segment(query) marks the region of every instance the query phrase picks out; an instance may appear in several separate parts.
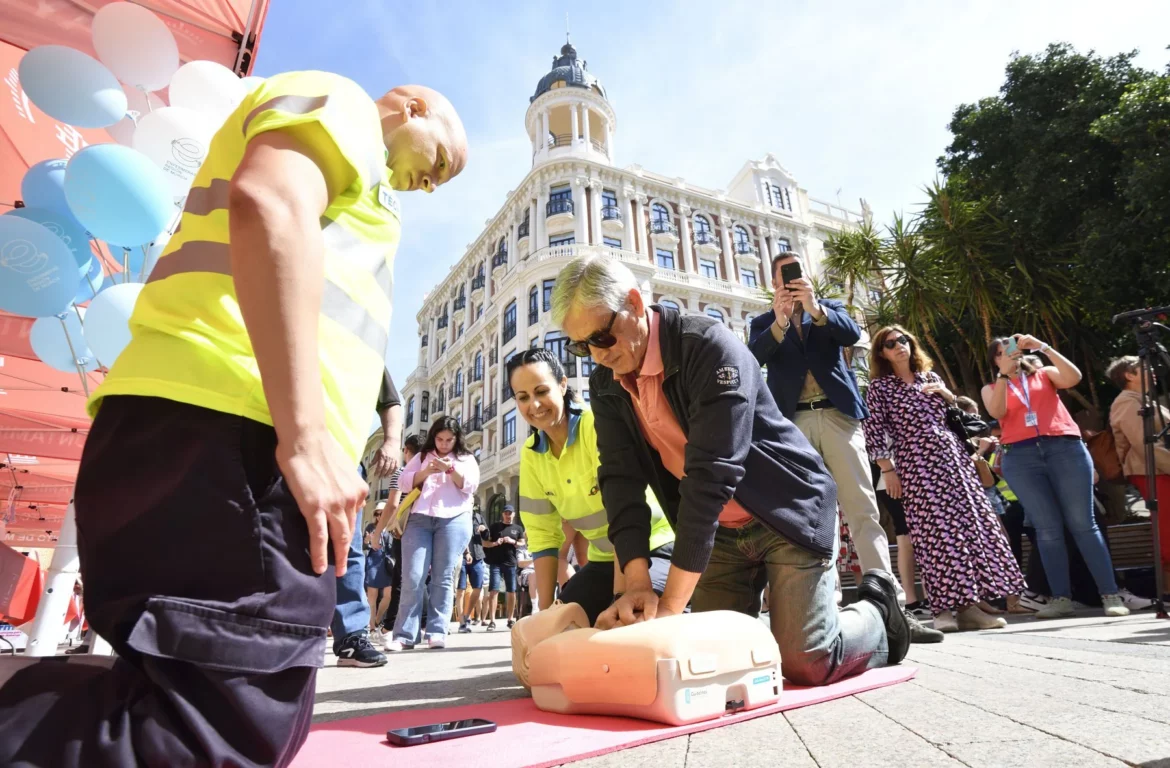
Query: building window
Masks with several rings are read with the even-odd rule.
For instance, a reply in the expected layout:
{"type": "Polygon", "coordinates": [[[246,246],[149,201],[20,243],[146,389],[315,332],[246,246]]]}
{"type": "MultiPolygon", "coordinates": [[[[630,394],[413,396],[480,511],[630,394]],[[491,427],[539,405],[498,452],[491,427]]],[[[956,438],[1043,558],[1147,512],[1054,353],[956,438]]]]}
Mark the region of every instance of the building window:
{"type": "Polygon", "coordinates": [[[555,279],[545,279],[542,284],[542,303],[544,312],[550,312],[553,289],[555,284],[555,279]]]}
{"type": "Polygon", "coordinates": [[[671,300],[666,299],[662,299],[657,303],[661,306],[668,307],[677,311],[680,309],[679,305],[675,302],[671,300]]]}
{"type": "Polygon", "coordinates": [[[535,349],[539,347],[540,342],[538,336],[530,339],[529,349],[535,349]]]}
{"type": "Polygon", "coordinates": [[[427,422],[429,418],[429,391],[423,391],[421,397],[421,404],[419,420],[423,423],[427,422]]]}
{"type": "Polygon", "coordinates": [[[733,237],[737,252],[745,253],[741,248],[746,248],[750,249],[750,236],[747,230],[742,225],[736,225],[733,230],[733,237]]]}
{"type": "Polygon", "coordinates": [[[457,339],[462,337],[465,327],[465,323],[460,323],[457,328],[457,339]]]}
{"type": "Polygon", "coordinates": [[[483,303],[479,303],[476,308],[475,319],[477,321],[482,318],[484,307],[483,303]]]}
{"type": "Polygon", "coordinates": [[[785,187],[784,192],[786,202],[786,206],[789,210],[793,210],[793,206],[792,206],[790,190],[785,187]]]}
{"type": "Polygon", "coordinates": [[[670,223],[671,219],[671,215],[666,206],[660,203],[654,203],[651,209],[651,223],[670,223]]]}
{"type": "Polygon", "coordinates": [[[515,349],[503,356],[501,379],[501,402],[511,399],[513,395],[507,375],[507,363],[518,353],[515,349]]]}
{"type": "Polygon", "coordinates": [[[590,403],[590,391],[586,388],[580,393],[585,403],[590,403]]]}
{"type": "Polygon", "coordinates": [[[741,283],[745,286],[753,288],[758,287],[758,282],[755,273],[752,271],[744,268],[741,272],[741,283]]]}
{"type": "Polygon", "coordinates": [[[464,378],[462,368],[456,371],[454,387],[454,393],[456,397],[461,397],[463,394],[464,378]]]}
{"type": "Polygon", "coordinates": [[[482,380],[483,376],[483,357],[482,352],[477,352],[474,359],[473,372],[473,378],[472,380],[477,382],[482,380]]]}
{"type": "Polygon", "coordinates": [[[622,241],[619,239],[607,236],[603,236],[603,244],[607,247],[618,249],[622,249],[622,241]]]}
{"type": "Polygon", "coordinates": [[[782,209],[791,209],[790,198],[787,206],[785,195],[786,190],[782,190],[779,185],[765,180],[764,186],[768,204],[772,207],[782,209]]]}
{"type": "Polygon", "coordinates": [[[549,197],[550,201],[565,200],[572,200],[572,194],[570,185],[561,185],[551,188],[549,197]]]}
{"type": "Polygon", "coordinates": [[[528,308],[528,325],[532,326],[538,323],[539,319],[538,300],[538,290],[536,286],[532,286],[529,291],[528,308]]]}
{"type": "Polygon", "coordinates": [[[445,339],[442,343],[440,353],[440,357],[446,353],[447,349],[447,342],[445,339]]]}
{"type": "Polygon", "coordinates": [[[708,307],[706,310],[706,314],[710,317],[717,320],[721,322],[725,321],[722,311],[717,308],[713,307],[708,307]]]}
{"type": "Polygon", "coordinates": [[[675,256],[673,252],[665,249],[656,249],[656,258],[658,267],[666,269],[675,270],[675,256]]]}
{"type": "Polygon", "coordinates": [[[701,234],[712,235],[712,227],[710,222],[704,215],[695,215],[693,222],[694,232],[698,243],[699,241],[697,236],[701,234]]]}
{"type": "Polygon", "coordinates": [[[787,252],[791,251],[791,247],[790,242],[787,238],[777,238],[777,247],[779,252],[787,252]]]}
{"type": "Polygon", "coordinates": [[[405,419],[405,427],[409,427],[413,424],[415,399],[413,395],[408,398],[405,419]]]}
{"type": "Polygon", "coordinates": [[[713,279],[718,279],[718,268],[715,261],[706,259],[699,259],[699,269],[701,276],[713,279]]]}
{"type": "Polygon", "coordinates": [[[602,195],[602,207],[617,207],[618,203],[617,199],[616,192],[612,190],[603,190],[602,195]]]}
{"type": "Polygon", "coordinates": [[[575,236],[571,234],[552,237],[549,238],[549,247],[573,245],[575,242],[575,236]]]}
{"type": "Polygon", "coordinates": [[[516,442],[516,410],[514,409],[505,414],[503,418],[502,439],[502,447],[507,447],[516,442]]]}
{"type": "Polygon", "coordinates": [[[504,313],[502,342],[506,343],[515,337],[517,330],[517,310],[516,301],[512,300],[507,306],[504,313]]]}
{"type": "Polygon", "coordinates": [[[569,341],[568,337],[563,335],[559,332],[552,332],[546,335],[545,349],[552,353],[561,363],[567,377],[572,378],[577,376],[577,358],[569,353],[564,347],[569,341]]]}
{"type": "Polygon", "coordinates": [[[529,236],[530,232],[530,214],[529,209],[525,209],[524,217],[522,222],[517,229],[517,239],[523,239],[529,236]]]}
{"type": "MultiPolygon", "coordinates": [[[[579,359],[580,372],[582,376],[587,377],[591,375],[596,365],[591,356],[592,355],[579,359]]],[[[585,401],[588,401],[587,396],[585,401]]]]}

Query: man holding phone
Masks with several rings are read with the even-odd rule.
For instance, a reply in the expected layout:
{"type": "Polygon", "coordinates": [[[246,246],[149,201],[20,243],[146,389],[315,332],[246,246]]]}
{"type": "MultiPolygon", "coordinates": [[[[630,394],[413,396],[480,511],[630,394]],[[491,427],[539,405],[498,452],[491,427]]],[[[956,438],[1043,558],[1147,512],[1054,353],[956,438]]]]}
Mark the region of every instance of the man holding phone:
{"type": "MultiPolygon", "coordinates": [[[[785,417],[790,418],[820,454],[838,487],[840,507],[854,542],[863,572],[875,569],[891,572],[888,538],[880,522],[861,422],[868,414],[855,377],[844,356],[844,350],[860,340],[860,330],[841,301],[817,298],[810,280],[802,274],[799,254],[789,251],[778,255],[771,263],[776,290],[772,309],[752,321],[749,346],[759,363],[769,367],[768,387],[785,417]]],[[[908,613],[912,642],[940,642],[943,634],[922,625],[908,613]]],[[[898,602],[904,608],[906,597],[898,584],[898,602]]]]}

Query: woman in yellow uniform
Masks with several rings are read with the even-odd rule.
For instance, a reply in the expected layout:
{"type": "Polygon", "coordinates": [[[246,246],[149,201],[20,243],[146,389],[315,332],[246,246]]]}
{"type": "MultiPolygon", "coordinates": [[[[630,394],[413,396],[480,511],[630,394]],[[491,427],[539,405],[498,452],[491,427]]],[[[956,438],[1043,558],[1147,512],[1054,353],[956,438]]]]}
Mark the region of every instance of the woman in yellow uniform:
{"type": "MultiPolygon", "coordinates": [[[[534,564],[540,610],[551,606],[557,584],[558,552],[565,538],[561,523],[566,522],[588,540],[588,561],[561,587],[560,600],[581,604],[592,624],[625,586],[608,535],[608,522],[596,476],[599,460],[592,412],[578,402],[566,379],[562,365],[551,352],[537,348],[520,353],[508,362],[507,375],[521,416],[533,430],[520,455],[520,513],[534,564]]],[[[655,591],[660,594],[667,580],[675,535],[651,491],[646,500],[651,516],[651,578],[655,591]]]]}

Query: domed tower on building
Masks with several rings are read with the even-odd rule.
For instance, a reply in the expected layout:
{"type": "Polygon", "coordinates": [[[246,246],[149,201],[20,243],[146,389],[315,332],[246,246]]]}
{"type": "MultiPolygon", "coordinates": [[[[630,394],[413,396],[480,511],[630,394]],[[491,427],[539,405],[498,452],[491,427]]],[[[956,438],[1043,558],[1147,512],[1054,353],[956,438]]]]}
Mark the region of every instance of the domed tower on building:
{"type": "Polygon", "coordinates": [[[578,58],[577,51],[568,41],[553,60],[552,69],[539,81],[525,117],[526,130],[532,143],[534,167],[549,161],[570,158],[582,158],[606,164],[613,164],[613,139],[617,119],[600,81],[588,71],[586,62],[578,58]]]}

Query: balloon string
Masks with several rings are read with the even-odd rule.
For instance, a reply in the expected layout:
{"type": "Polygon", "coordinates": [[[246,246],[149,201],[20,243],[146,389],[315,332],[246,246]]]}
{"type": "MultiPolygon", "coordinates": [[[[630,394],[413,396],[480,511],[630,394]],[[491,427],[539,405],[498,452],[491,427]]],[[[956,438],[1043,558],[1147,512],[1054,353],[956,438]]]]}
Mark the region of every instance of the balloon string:
{"type": "MultiPolygon", "coordinates": [[[[88,384],[83,370],[79,361],[67,328],[63,313],[57,316],[60,322],[76,368],[82,384],[83,390],[87,398],[90,396],[88,384]]],[[[76,312],[76,303],[74,307],[76,312]]],[[[78,314],[80,323],[80,314],[78,314]]]]}
{"type": "Polygon", "coordinates": [[[150,92],[145,89],[140,87],[140,89],[144,95],[148,109],[148,113],[153,113],[153,107],[150,96],[150,92]]]}

